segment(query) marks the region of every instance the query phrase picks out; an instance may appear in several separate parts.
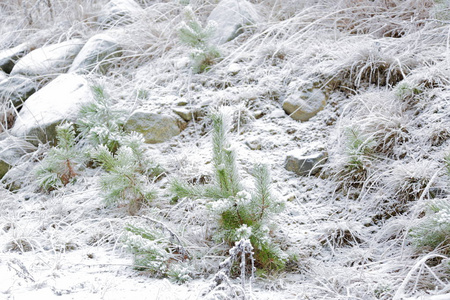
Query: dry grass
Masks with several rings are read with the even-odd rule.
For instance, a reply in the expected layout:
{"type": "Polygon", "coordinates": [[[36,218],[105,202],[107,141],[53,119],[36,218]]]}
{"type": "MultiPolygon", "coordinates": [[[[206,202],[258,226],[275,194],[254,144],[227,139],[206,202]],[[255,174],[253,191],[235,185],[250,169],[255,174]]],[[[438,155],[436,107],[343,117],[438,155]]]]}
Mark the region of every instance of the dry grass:
{"type": "MultiPolygon", "coordinates": [[[[433,197],[432,188],[447,189],[446,178],[441,171],[443,155],[449,148],[449,105],[448,25],[431,0],[384,0],[254,1],[261,13],[263,22],[246,28],[240,37],[222,46],[223,60],[204,74],[191,74],[187,62],[188,52],[178,41],[175,30],[181,19],[182,5],[175,1],[139,0],[145,13],[134,23],[109,30],[123,43],[124,56],[112,60],[112,67],[106,75],[90,74],[91,80],[103,83],[112,96],[114,105],[131,111],[137,107],[167,113],[180,102],[200,113],[182,134],[165,144],[152,146],[150,155],[164,164],[168,173],[189,179],[206,178],[210,175],[207,147],[210,124],[204,114],[211,107],[223,104],[233,106],[236,112],[236,142],[244,167],[255,161],[270,161],[282,197],[299,194],[303,200],[289,203],[289,213],[278,218],[285,236],[283,247],[293,252],[298,251],[300,259],[292,261],[301,272],[296,280],[287,279],[293,274],[273,276],[272,289],[286,288],[288,292],[303,298],[326,299],[392,299],[395,295],[416,296],[423,294],[448,293],[445,265],[433,254],[417,254],[409,244],[408,231],[414,222],[421,205],[433,197]],[[282,114],[281,103],[290,87],[302,82],[325,90],[331,95],[327,107],[316,117],[305,123],[295,122],[282,114]],[[313,149],[326,144],[329,159],[323,178],[294,177],[281,167],[286,152],[295,149],[313,149]],[[244,143],[257,135],[260,145],[258,150],[248,150],[244,143]],[[335,120],[324,126],[324,118],[335,120]]],[[[105,249],[115,258],[124,255],[120,241],[122,227],[128,220],[120,209],[106,210],[100,199],[96,171],[88,169],[76,184],[48,194],[36,193],[32,182],[13,194],[0,189],[2,241],[7,255],[28,251],[22,255],[41,253],[50,264],[64,266],[66,254],[105,249]]],[[[6,48],[30,40],[37,46],[77,37],[87,38],[100,31],[95,22],[99,7],[104,1],[18,1],[3,3],[0,48],[6,48]]],[[[222,247],[211,240],[212,225],[208,223],[206,202],[183,200],[170,206],[166,178],[157,183],[161,193],[156,205],[142,210],[143,214],[162,217],[179,232],[189,250],[203,256],[204,260],[194,262],[199,276],[214,272],[224,253],[222,247]]],[[[205,21],[217,0],[190,1],[201,21],[205,21]]],[[[12,126],[4,116],[2,126],[12,126]]],[[[9,114],[9,108],[4,106],[3,115],[9,114]]]]}

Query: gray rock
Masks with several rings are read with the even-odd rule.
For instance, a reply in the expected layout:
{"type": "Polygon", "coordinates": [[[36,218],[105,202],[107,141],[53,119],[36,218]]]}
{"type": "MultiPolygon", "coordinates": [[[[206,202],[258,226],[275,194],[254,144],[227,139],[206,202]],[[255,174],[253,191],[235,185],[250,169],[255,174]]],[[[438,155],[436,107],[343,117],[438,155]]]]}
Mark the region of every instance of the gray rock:
{"type": "Polygon", "coordinates": [[[25,100],[26,100],[34,93],[35,93],[37,88],[35,83],[31,79],[21,76],[12,76],[0,82],[0,98],[4,101],[11,101],[16,108],[21,106],[25,100]]]}
{"type": "Polygon", "coordinates": [[[74,39],[62,43],[45,46],[32,51],[19,60],[12,70],[11,75],[20,74],[30,76],[41,76],[66,72],[85,43],[80,39],[74,39]]]}
{"type": "Polygon", "coordinates": [[[183,119],[183,120],[187,122],[192,120],[194,112],[192,109],[190,109],[182,107],[176,107],[178,108],[174,108],[171,110],[183,119]]]}
{"type": "Polygon", "coordinates": [[[289,116],[295,120],[300,121],[307,121],[314,116],[325,107],[327,99],[327,95],[323,91],[319,89],[311,89],[313,90],[295,92],[290,94],[283,103],[283,109],[289,116]]]}
{"type": "Polygon", "coordinates": [[[296,150],[289,152],[284,163],[284,166],[286,170],[290,171],[302,176],[312,175],[316,175],[320,171],[321,165],[325,163],[327,157],[326,153],[318,153],[306,156],[300,155],[296,150]]]}
{"type": "Polygon", "coordinates": [[[30,48],[28,44],[24,43],[12,48],[0,51],[0,68],[5,72],[9,74],[12,70],[17,60],[26,54],[30,51],[30,48]]]}
{"type": "Polygon", "coordinates": [[[70,67],[69,72],[74,72],[83,73],[88,72],[94,69],[99,71],[104,74],[107,70],[109,68],[110,64],[108,60],[114,57],[121,56],[121,48],[117,41],[110,36],[106,34],[97,34],[89,39],[78,54],[70,67]]]}
{"type": "Polygon", "coordinates": [[[89,84],[83,76],[71,73],[60,75],[46,86],[34,94],[26,100],[22,108],[10,133],[15,136],[24,137],[35,145],[39,142],[55,141],[56,135],[56,126],[64,121],[75,122],[80,108],[82,105],[94,100],[89,84]]]}
{"type": "Polygon", "coordinates": [[[233,39],[241,33],[242,33],[242,27],[248,25],[258,23],[260,18],[253,4],[245,0],[223,0],[219,2],[208,18],[208,22],[212,21],[217,24],[217,28],[211,40],[214,44],[223,44],[233,39]]]}
{"type": "Polygon", "coordinates": [[[36,150],[36,147],[22,139],[12,136],[5,136],[7,137],[0,141],[0,179],[14,166],[15,166],[19,163],[22,156],[28,153],[36,150]]]}
{"type": "Polygon", "coordinates": [[[125,125],[125,130],[130,131],[134,131],[143,134],[146,143],[159,143],[164,142],[179,134],[186,126],[185,122],[179,119],[174,116],[154,113],[142,110],[137,110],[130,116],[125,125]]]}
{"type": "Polygon", "coordinates": [[[34,181],[33,175],[33,171],[35,164],[29,161],[28,162],[20,163],[19,165],[11,167],[3,177],[1,181],[7,189],[8,188],[11,192],[19,189],[27,183],[34,181]]]}
{"type": "Polygon", "coordinates": [[[135,21],[144,11],[144,9],[140,7],[138,3],[132,0],[112,0],[104,6],[101,14],[98,18],[98,22],[105,27],[111,27],[121,25],[129,24],[135,21]]]}

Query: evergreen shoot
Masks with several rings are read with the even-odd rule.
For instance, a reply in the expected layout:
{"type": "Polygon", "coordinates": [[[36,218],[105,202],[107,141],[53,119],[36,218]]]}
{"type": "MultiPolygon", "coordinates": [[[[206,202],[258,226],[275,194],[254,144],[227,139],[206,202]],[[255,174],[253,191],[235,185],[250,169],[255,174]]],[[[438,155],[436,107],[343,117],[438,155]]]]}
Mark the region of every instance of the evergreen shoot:
{"type": "Polygon", "coordinates": [[[57,139],[57,146],[50,149],[47,155],[38,167],[36,173],[37,181],[40,187],[47,191],[50,191],[64,186],[73,181],[77,174],[77,170],[83,159],[75,147],[75,133],[72,124],[65,123],[56,127],[57,139]]]}
{"type": "Polygon", "coordinates": [[[218,231],[215,237],[219,240],[224,240],[231,245],[242,239],[249,239],[255,250],[255,258],[257,266],[264,269],[279,269],[283,268],[286,256],[270,237],[271,229],[271,218],[274,214],[283,211],[284,204],[273,197],[270,188],[270,175],[266,165],[255,165],[253,175],[255,182],[255,187],[251,194],[242,187],[237,169],[235,151],[231,148],[227,138],[230,120],[229,115],[225,110],[212,113],[213,129],[212,137],[213,147],[213,163],[215,179],[214,184],[202,186],[188,184],[177,180],[172,183],[172,190],[178,197],[201,198],[208,198],[212,200],[208,205],[216,216],[218,224],[218,231]]]}
{"type": "Polygon", "coordinates": [[[105,194],[104,198],[108,205],[119,204],[123,204],[128,205],[128,212],[132,215],[136,214],[142,205],[142,204],[150,201],[156,197],[155,192],[149,188],[150,184],[149,177],[144,174],[141,162],[130,146],[120,146],[115,154],[110,151],[105,145],[99,145],[92,154],[93,158],[102,164],[103,168],[107,171],[101,178],[101,188],[105,194]]]}
{"type": "Polygon", "coordinates": [[[125,228],[125,232],[123,242],[127,248],[133,255],[135,269],[148,272],[157,277],[167,277],[177,283],[183,283],[191,279],[190,273],[190,269],[183,263],[187,258],[183,248],[179,245],[173,242],[165,233],[162,227],[142,225],[128,224],[125,228]]]}
{"type": "Polygon", "coordinates": [[[81,107],[77,121],[77,130],[80,131],[81,137],[85,139],[93,146],[103,145],[107,146],[110,151],[114,152],[119,148],[120,141],[124,134],[123,127],[124,120],[123,117],[123,113],[119,111],[115,111],[110,108],[110,101],[108,95],[102,86],[95,85],[91,87],[91,89],[94,95],[95,101],[87,104],[81,107]]]}
{"type": "Polygon", "coordinates": [[[426,249],[430,251],[437,250],[445,254],[450,254],[450,203],[448,199],[441,199],[439,200],[434,200],[429,206],[424,218],[420,219],[420,223],[411,230],[410,235],[412,238],[415,246],[420,249],[426,249]]]}
{"type": "Polygon", "coordinates": [[[209,22],[204,28],[202,26],[192,10],[188,5],[184,11],[185,21],[182,22],[178,30],[178,35],[181,42],[186,45],[192,48],[192,52],[190,54],[191,62],[194,73],[200,73],[208,70],[209,67],[215,63],[220,56],[220,53],[216,47],[210,43],[210,39],[216,30],[216,26],[213,22],[209,22]]]}

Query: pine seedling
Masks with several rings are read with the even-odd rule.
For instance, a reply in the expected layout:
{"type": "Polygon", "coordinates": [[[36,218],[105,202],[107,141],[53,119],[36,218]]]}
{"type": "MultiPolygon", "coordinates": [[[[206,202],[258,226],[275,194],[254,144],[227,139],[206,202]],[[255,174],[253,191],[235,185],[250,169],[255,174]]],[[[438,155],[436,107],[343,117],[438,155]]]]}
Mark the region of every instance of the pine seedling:
{"type": "Polygon", "coordinates": [[[214,64],[220,56],[220,52],[215,46],[211,44],[210,40],[216,29],[216,25],[212,22],[210,22],[203,28],[195,14],[189,6],[187,6],[184,11],[185,21],[182,22],[178,30],[178,35],[181,42],[186,45],[192,48],[192,52],[190,54],[191,64],[194,73],[201,73],[208,70],[210,66],[214,64]]]}
{"type": "Polygon", "coordinates": [[[95,147],[99,145],[106,145],[110,151],[114,152],[119,148],[120,140],[124,136],[123,125],[124,121],[123,116],[125,114],[119,111],[115,111],[110,108],[110,101],[108,95],[102,86],[95,85],[91,87],[91,89],[95,99],[96,100],[81,107],[77,121],[77,130],[79,130],[82,138],[86,139],[91,145],[95,147]]]}
{"type": "Polygon", "coordinates": [[[230,114],[223,110],[212,113],[213,129],[212,137],[213,147],[213,164],[215,181],[213,184],[204,186],[192,185],[175,180],[172,185],[172,191],[179,197],[202,198],[208,198],[212,200],[208,205],[217,218],[218,224],[217,240],[226,240],[230,245],[242,239],[249,239],[255,249],[255,258],[258,266],[265,269],[280,269],[284,266],[285,256],[279,247],[270,239],[270,232],[271,218],[274,214],[283,210],[283,204],[272,196],[270,188],[270,177],[267,167],[263,165],[256,166],[253,175],[255,182],[255,189],[251,194],[245,191],[241,184],[236,163],[236,152],[231,148],[227,137],[229,130],[230,114]]]}
{"type": "Polygon", "coordinates": [[[93,158],[100,162],[107,172],[101,178],[101,188],[105,194],[104,198],[108,205],[119,204],[124,204],[128,205],[128,211],[132,216],[138,212],[143,203],[148,202],[155,198],[155,192],[149,188],[150,184],[148,177],[142,174],[142,167],[138,158],[133,152],[133,149],[128,146],[120,146],[114,155],[105,145],[99,145],[92,154],[93,158]]]}
{"type": "MultiPolygon", "coordinates": [[[[184,263],[187,257],[187,253],[183,247],[172,240],[158,222],[157,226],[149,226],[130,224],[126,224],[123,242],[134,257],[134,265],[137,270],[146,271],[157,277],[168,277],[172,280],[178,283],[182,283],[191,279],[189,275],[191,273],[189,269],[184,263]]],[[[170,230],[169,234],[174,234],[170,230]]]]}
{"type": "Polygon", "coordinates": [[[450,202],[446,199],[442,199],[438,200],[435,200],[429,205],[424,218],[411,230],[410,235],[413,240],[413,244],[420,249],[427,249],[431,251],[438,249],[446,254],[450,253],[450,202]]]}
{"type": "Polygon", "coordinates": [[[77,169],[82,161],[82,157],[75,148],[75,133],[72,124],[66,123],[56,127],[57,139],[57,146],[50,149],[47,155],[38,168],[36,172],[37,181],[40,187],[47,191],[50,191],[64,186],[73,181],[73,180],[77,175],[77,169]]]}
{"type": "Polygon", "coordinates": [[[361,186],[368,176],[368,172],[373,156],[374,150],[373,152],[374,143],[370,138],[366,138],[362,133],[353,128],[349,128],[346,133],[346,140],[347,144],[346,151],[346,160],[344,163],[343,168],[338,175],[342,178],[341,179],[351,185],[361,186]]]}

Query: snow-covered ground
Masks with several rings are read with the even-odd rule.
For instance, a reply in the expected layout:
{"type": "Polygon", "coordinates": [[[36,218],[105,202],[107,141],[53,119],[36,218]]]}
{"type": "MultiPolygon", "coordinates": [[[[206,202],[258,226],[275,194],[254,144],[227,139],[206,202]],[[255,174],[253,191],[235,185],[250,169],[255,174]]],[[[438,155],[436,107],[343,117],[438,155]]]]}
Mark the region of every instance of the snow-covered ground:
{"type": "MultiPolygon", "coordinates": [[[[147,156],[164,168],[165,174],[153,183],[159,196],[131,217],[124,206],[105,206],[99,179],[103,171],[99,168],[85,168],[74,183],[46,194],[38,188],[32,172],[19,190],[0,189],[0,299],[232,299],[244,296],[251,299],[450,299],[450,267],[448,238],[438,249],[415,248],[410,232],[420,222],[428,203],[434,199],[448,200],[448,178],[444,157],[449,154],[450,96],[448,87],[450,80],[447,2],[410,0],[398,1],[252,1],[265,21],[247,29],[235,39],[221,46],[222,60],[205,73],[193,74],[189,69],[189,49],[178,41],[175,28],[182,20],[182,5],[175,1],[140,1],[146,16],[131,24],[113,29],[130,55],[114,60],[115,64],[106,75],[89,74],[89,80],[103,84],[113,100],[114,108],[130,112],[137,108],[169,113],[182,102],[198,114],[179,135],[164,143],[146,145],[147,156]],[[232,278],[229,287],[204,295],[222,261],[228,257],[226,244],[214,244],[210,237],[215,225],[205,200],[181,199],[174,204],[168,187],[172,178],[196,182],[213,177],[210,108],[231,106],[234,123],[229,139],[237,154],[237,161],[244,186],[252,186],[251,169],[257,163],[267,164],[271,172],[273,194],[286,202],[286,209],[275,217],[274,239],[289,256],[285,271],[258,273],[252,288],[248,283],[243,295],[239,290],[240,278],[232,278]],[[193,255],[189,267],[192,280],[180,284],[133,269],[133,257],[123,242],[124,226],[130,222],[147,223],[145,216],[159,220],[179,236],[185,248],[193,255]],[[281,105],[290,94],[318,88],[327,94],[327,105],[307,122],[296,121],[286,114],[281,105]],[[316,176],[300,176],[284,169],[284,161],[291,150],[303,155],[327,152],[327,162],[316,176]],[[360,159],[358,168],[349,168],[350,159],[360,159]],[[138,91],[145,91],[146,97],[136,97],[138,91]],[[363,141],[359,147],[352,147],[357,140],[363,141]]],[[[30,33],[21,28],[13,42],[1,40],[0,45],[5,48],[29,39],[36,43],[45,40],[65,39],[64,31],[87,39],[94,31],[79,18],[70,24],[47,19],[53,30],[41,24],[30,25],[30,33]]],[[[190,3],[203,22],[218,1],[198,1],[190,3]]],[[[16,14],[2,13],[17,22],[25,17],[15,1],[10,1],[10,7],[16,7],[16,14]]],[[[80,0],[88,15],[95,15],[97,9],[80,0]]],[[[50,1],[57,10],[59,1],[50,1]]]]}

